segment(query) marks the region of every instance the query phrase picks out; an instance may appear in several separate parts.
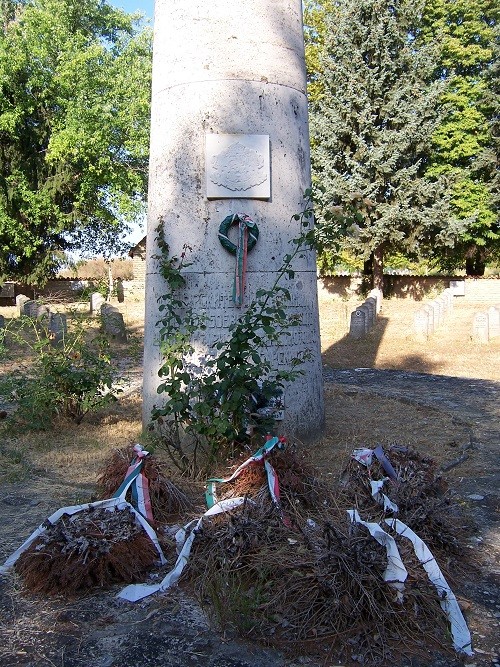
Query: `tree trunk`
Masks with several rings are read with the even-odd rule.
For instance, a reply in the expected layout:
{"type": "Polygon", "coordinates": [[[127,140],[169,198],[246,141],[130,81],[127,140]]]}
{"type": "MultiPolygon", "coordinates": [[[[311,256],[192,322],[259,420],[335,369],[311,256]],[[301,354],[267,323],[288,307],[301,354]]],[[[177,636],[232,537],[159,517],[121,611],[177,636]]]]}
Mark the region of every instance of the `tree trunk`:
{"type": "Polygon", "coordinates": [[[108,280],[108,287],[106,300],[109,302],[111,299],[113,291],[113,285],[114,287],[113,280],[111,263],[107,262],[108,280]]]}
{"type": "Polygon", "coordinates": [[[373,268],[373,275],[372,288],[379,290],[383,295],[383,276],[384,262],[383,264],[384,255],[383,246],[381,245],[374,250],[372,254],[373,268]]]}
{"type": "Polygon", "coordinates": [[[486,264],[484,255],[484,251],[476,247],[466,257],[466,276],[483,276],[485,271],[486,264]]]}

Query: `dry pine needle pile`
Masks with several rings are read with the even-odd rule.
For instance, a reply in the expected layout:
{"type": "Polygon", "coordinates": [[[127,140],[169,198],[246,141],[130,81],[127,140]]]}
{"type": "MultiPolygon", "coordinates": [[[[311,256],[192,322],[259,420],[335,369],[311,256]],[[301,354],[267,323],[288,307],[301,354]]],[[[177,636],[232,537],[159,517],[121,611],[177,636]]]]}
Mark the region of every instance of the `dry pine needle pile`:
{"type": "MultiPolygon", "coordinates": [[[[143,471],[149,482],[149,492],[154,520],[158,523],[168,523],[194,509],[196,502],[196,491],[200,499],[202,495],[198,489],[189,488],[185,481],[178,479],[174,482],[170,479],[171,475],[161,461],[153,455],[147,455],[144,460],[143,471]]],[[[103,469],[97,480],[98,490],[98,497],[102,499],[112,497],[122,483],[134,454],[132,447],[126,447],[114,451],[107,460],[103,469]]]]}
{"type": "Polygon", "coordinates": [[[22,578],[25,586],[32,592],[51,594],[72,594],[93,587],[108,587],[116,583],[141,581],[159,558],[157,550],[132,512],[126,508],[122,510],[90,509],[69,516],[64,514],[55,524],[48,524],[47,528],[18,559],[14,568],[22,578]]]}
{"type": "MultiPolygon", "coordinates": [[[[281,648],[316,647],[324,657],[325,651],[336,651],[336,657],[357,662],[369,661],[370,665],[397,664],[403,658],[436,646],[444,652],[452,652],[447,623],[437,594],[408,541],[394,534],[409,574],[402,601],[383,577],[387,564],[386,550],[375,541],[363,526],[351,523],[346,510],[357,507],[363,519],[381,521],[385,515],[371,495],[369,480],[386,476],[377,463],[369,470],[353,460],[346,472],[343,489],[335,490],[321,481],[301,455],[291,449],[273,451],[270,460],[279,477],[283,512],[291,521],[292,529],[284,525],[281,512],[271,503],[262,464],[252,464],[232,483],[220,485],[219,497],[246,495],[248,499],[243,506],[229,515],[221,515],[205,521],[195,542],[188,577],[200,601],[221,625],[236,627],[243,635],[256,637],[281,648]]],[[[417,531],[429,522],[428,532],[439,529],[436,545],[447,556],[455,551],[459,542],[458,524],[464,520],[448,495],[446,484],[437,474],[433,462],[422,458],[415,452],[403,450],[387,454],[402,479],[399,487],[390,487],[385,491],[404,508],[400,518],[417,531]]]]}
{"type": "MultiPolygon", "coordinates": [[[[361,525],[351,523],[346,510],[356,508],[364,520],[383,523],[384,511],[371,495],[370,480],[386,476],[376,459],[368,469],[352,459],[344,473],[342,485],[335,489],[323,481],[301,453],[289,446],[282,450],[274,449],[268,458],[280,479],[281,507],[275,506],[270,497],[263,463],[251,463],[235,481],[217,486],[218,499],[245,495],[247,501],[235,511],[205,519],[196,537],[184,579],[206,609],[223,626],[234,626],[240,633],[289,650],[314,648],[324,657],[374,665],[400,664],[403,657],[427,652],[431,646],[452,653],[447,623],[437,594],[407,540],[393,534],[409,574],[402,599],[383,577],[387,564],[387,553],[361,525]]],[[[38,592],[74,592],[89,587],[142,580],[157,559],[156,549],[129,511],[113,512],[94,510],[61,519],[36,541],[15,565],[29,589],[38,592]]],[[[455,555],[463,553],[462,536],[467,523],[432,461],[411,450],[395,447],[386,452],[398,475],[398,482],[383,487],[386,494],[401,507],[398,516],[428,543],[440,565],[455,566],[455,555]]],[[[186,513],[192,518],[200,491],[193,486],[190,491],[171,482],[159,461],[148,455],[144,469],[148,479],[157,524],[186,513]]],[[[99,479],[102,497],[111,496],[120,485],[132,458],[131,448],[115,451],[99,479]]]]}

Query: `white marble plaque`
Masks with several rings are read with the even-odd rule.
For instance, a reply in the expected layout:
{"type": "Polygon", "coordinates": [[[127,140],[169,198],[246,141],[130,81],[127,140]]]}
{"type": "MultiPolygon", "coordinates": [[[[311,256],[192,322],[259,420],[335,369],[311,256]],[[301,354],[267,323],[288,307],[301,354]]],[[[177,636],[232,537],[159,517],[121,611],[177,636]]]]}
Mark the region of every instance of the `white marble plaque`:
{"type": "Polygon", "coordinates": [[[267,199],[271,196],[270,185],[270,158],[269,135],[207,134],[205,148],[206,191],[208,199],[241,198],[267,199]]]}

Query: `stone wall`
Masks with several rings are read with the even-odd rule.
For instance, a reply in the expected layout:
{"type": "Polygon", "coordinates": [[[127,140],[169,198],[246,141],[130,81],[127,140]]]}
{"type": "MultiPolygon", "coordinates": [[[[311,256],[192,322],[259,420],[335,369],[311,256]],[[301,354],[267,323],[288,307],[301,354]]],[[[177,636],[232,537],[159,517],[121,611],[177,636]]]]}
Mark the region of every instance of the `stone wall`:
{"type": "MultiPolygon", "coordinates": [[[[417,301],[423,301],[443,291],[450,286],[451,281],[465,282],[465,296],[468,300],[489,303],[500,302],[500,278],[487,278],[475,279],[462,276],[420,276],[398,275],[384,275],[384,297],[407,298],[417,301]]],[[[353,297],[362,296],[364,289],[364,283],[363,276],[357,275],[341,275],[318,279],[318,291],[320,300],[338,299],[345,299],[353,297]]]]}

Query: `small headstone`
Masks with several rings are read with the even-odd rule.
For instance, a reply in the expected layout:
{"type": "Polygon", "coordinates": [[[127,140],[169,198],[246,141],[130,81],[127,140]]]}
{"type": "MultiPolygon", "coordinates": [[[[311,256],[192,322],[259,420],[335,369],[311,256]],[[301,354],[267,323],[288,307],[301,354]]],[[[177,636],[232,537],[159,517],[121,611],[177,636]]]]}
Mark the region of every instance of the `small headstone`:
{"type": "Polygon", "coordinates": [[[67,319],[66,314],[62,313],[53,313],[50,318],[49,325],[49,329],[51,340],[52,345],[56,346],[63,341],[66,335],[67,331],[67,319]]]}
{"type": "Polygon", "coordinates": [[[453,293],[452,289],[448,287],[443,291],[443,295],[446,299],[449,311],[453,309],[453,293]]]}
{"type": "Polygon", "coordinates": [[[5,326],[5,319],[3,315],[0,315],[0,329],[3,329],[5,326]]]}
{"type": "Polygon", "coordinates": [[[495,338],[500,336],[500,309],[495,307],[491,307],[488,311],[488,329],[489,339],[495,338]]]}
{"type": "Polygon", "coordinates": [[[487,343],[489,339],[488,332],[488,314],[484,312],[479,312],[474,315],[472,337],[475,342],[483,343],[487,343]]]}
{"type": "Polygon", "coordinates": [[[450,281],[449,286],[454,296],[465,296],[465,281],[463,280],[454,280],[450,281]]]}
{"type": "Polygon", "coordinates": [[[102,305],[105,304],[105,300],[103,296],[99,292],[91,293],[90,300],[90,310],[91,314],[94,313],[100,313],[102,305]]]}
{"type": "Polygon", "coordinates": [[[50,321],[50,310],[48,306],[43,304],[37,304],[36,313],[36,318],[38,323],[42,326],[48,328],[50,321]]]}
{"type": "Polygon", "coordinates": [[[382,290],[378,289],[379,288],[375,288],[370,291],[368,296],[375,299],[376,303],[376,314],[378,315],[380,312],[382,307],[382,303],[383,295],[382,290]]]}
{"type": "Polygon", "coordinates": [[[16,297],[16,307],[17,305],[19,315],[24,315],[24,306],[26,302],[30,300],[26,295],[21,294],[16,297]]]}
{"type": "Polygon", "coordinates": [[[376,307],[377,303],[376,299],[372,297],[368,297],[364,304],[368,308],[369,320],[369,327],[370,329],[375,326],[377,313],[376,307]]]}
{"type": "Polygon", "coordinates": [[[366,310],[361,307],[352,312],[351,315],[349,335],[355,339],[360,339],[364,337],[367,331],[366,326],[367,314],[366,310]]]}
{"type": "Polygon", "coordinates": [[[127,342],[127,336],[123,316],[116,307],[106,303],[101,306],[101,311],[102,323],[104,331],[120,342],[127,342]]]}
{"type": "Polygon", "coordinates": [[[434,331],[435,331],[439,328],[441,321],[440,306],[439,304],[435,299],[428,304],[433,310],[433,315],[434,331]]]}
{"type": "Polygon", "coordinates": [[[118,277],[116,284],[116,289],[117,299],[119,303],[123,303],[125,298],[124,293],[124,288],[123,281],[119,278],[118,277]]]}
{"type": "Polygon", "coordinates": [[[39,304],[36,301],[28,299],[28,300],[24,302],[22,314],[32,318],[36,318],[39,304]]]}
{"type": "Polygon", "coordinates": [[[428,312],[422,308],[417,311],[414,316],[414,331],[417,338],[421,340],[427,340],[429,333],[429,316],[428,312]]]}

